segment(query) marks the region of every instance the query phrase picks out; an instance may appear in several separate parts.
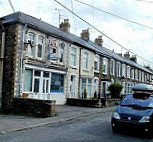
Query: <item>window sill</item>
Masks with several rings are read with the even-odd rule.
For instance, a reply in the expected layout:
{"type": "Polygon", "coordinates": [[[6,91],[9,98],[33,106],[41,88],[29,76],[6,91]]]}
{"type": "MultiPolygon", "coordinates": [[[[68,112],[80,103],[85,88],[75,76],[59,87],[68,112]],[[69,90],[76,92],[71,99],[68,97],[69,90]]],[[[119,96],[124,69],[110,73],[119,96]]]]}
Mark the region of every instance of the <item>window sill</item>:
{"type": "Polygon", "coordinates": [[[109,75],[107,73],[103,73],[103,75],[109,75]]]}
{"type": "Polygon", "coordinates": [[[70,66],[70,68],[74,69],[78,69],[78,67],[74,66],[70,66]]]}
{"type": "Polygon", "coordinates": [[[89,70],[87,69],[83,69],[84,72],[89,72],[89,70]]]}
{"type": "Polygon", "coordinates": [[[99,73],[99,70],[94,70],[95,73],[99,73]]]}

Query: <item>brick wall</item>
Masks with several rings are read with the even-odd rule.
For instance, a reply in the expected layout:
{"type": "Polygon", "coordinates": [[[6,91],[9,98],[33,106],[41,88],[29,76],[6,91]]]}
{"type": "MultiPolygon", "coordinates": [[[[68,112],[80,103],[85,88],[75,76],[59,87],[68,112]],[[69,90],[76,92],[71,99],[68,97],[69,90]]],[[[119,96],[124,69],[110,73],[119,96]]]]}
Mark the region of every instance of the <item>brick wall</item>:
{"type": "Polygon", "coordinates": [[[17,40],[17,25],[12,25],[6,28],[5,50],[5,54],[4,63],[3,78],[3,82],[2,99],[2,107],[3,111],[10,111],[12,108],[12,103],[14,95],[14,82],[15,78],[16,58],[16,54],[17,48],[16,50],[17,40]]]}
{"type": "Polygon", "coordinates": [[[35,115],[41,117],[47,117],[55,115],[55,105],[56,101],[52,100],[38,100],[34,99],[20,98],[14,98],[13,103],[13,108],[14,106],[13,112],[19,114],[30,114],[35,115]]]}

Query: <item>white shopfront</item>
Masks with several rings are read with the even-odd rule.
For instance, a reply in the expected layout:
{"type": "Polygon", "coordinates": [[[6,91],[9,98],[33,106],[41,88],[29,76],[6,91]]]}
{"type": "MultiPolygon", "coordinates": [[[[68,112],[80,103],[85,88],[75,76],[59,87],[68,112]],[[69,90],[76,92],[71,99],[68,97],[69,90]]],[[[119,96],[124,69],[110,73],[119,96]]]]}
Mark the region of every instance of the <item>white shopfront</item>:
{"type": "Polygon", "coordinates": [[[66,72],[58,70],[39,67],[31,65],[26,65],[25,68],[24,72],[23,87],[23,94],[27,94],[28,97],[31,98],[39,99],[44,100],[56,100],[56,104],[65,104],[66,100],[65,91],[65,86],[64,88],[65,82],[65,76],[66,72]]]}

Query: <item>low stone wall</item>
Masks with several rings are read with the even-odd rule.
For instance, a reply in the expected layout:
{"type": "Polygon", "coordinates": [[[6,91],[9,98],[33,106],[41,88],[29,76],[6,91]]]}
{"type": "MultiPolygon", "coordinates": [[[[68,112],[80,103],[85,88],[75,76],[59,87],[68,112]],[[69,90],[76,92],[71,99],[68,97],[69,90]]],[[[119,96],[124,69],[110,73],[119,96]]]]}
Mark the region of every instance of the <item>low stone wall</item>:
{"type": "Polygon", "coordinates": [[[121,99],[113,98],[105,98],[107,99],[103,100],[103,105],[107,107],[118,105],[120,103],[121,99]]]}
{"type": "Polygon", "coordinates": [[[56,101],[54,100],[40,100],[25,98],[14,98],[13,103],[13,108],[14,108],[13,112],[17,114],[30,114],[40,117],[49,117],[55,115],[55,107],[56,101]]]}
{"type": "Polygon", "coordinates": [[[102,107],[102,105],[101,100],[95,99],[85,99],[71,98],[67,98],[67,100],[66,104],[68,105],[77,106],[92,107],[102,107]]]}

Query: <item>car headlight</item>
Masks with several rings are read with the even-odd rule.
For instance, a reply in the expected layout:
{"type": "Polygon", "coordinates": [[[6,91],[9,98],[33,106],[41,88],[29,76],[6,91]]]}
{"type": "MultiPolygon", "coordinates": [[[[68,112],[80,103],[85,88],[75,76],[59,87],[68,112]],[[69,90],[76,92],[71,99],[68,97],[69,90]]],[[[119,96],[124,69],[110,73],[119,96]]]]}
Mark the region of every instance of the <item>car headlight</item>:
{"type": "Polygon", "coordinates": [[[146,116],[142,117],[139,121],[139,123],[143,123],[150,122],[150,117],[149,116],[146,116]]]}
{"type": "Polygon", "coordinates": [[[119,120],[120,118],[120,117],[119,113],[115,112],[114,112],[112,116],[114,118],[119,120]]]}

